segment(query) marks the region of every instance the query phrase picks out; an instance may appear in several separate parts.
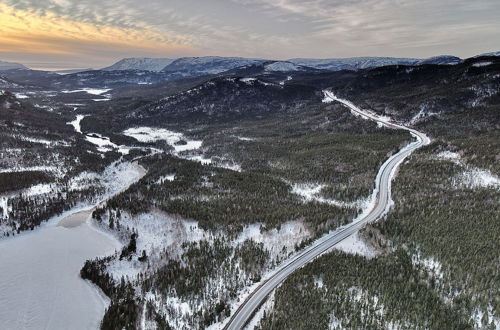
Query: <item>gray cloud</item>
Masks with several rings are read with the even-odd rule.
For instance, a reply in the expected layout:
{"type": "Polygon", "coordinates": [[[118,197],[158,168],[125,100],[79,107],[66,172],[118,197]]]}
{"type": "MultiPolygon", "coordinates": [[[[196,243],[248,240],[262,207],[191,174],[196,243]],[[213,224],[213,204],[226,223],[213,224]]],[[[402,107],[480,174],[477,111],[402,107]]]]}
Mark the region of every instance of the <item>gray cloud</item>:
{"type": "MultiPolygon", "coordinates": [[[[152,0],[139,2],[132,0],[54,0],[48,1],[26,0],[0,0],[0,2],[19,9],[29,10],[40,15],[52,14],[75,21],[143,31],[153,30],[159,32],[150,36],[152,42],[177,44],[191,47],[191,51],[184,55],[231,55],[272,58],[309,57],[338,57],[376,55],[389,56],[425,57],[445,53],[464,57],[483,52],[500,49],[499,29],[500,0],[467,1],[463,0],[353,0],[349,1],[333,0],[207,0],[203,1],[187,0],[152,0]]],[[[92,59],[93,63],[105,65],[103,61],[128,56],[148,55],[137,49],[117,49],[94,49],[90,47],[82,47],[82,53],[78,60],[92,59]]],[[[179,55],[167,53],[163,56],[179,55]]]]}

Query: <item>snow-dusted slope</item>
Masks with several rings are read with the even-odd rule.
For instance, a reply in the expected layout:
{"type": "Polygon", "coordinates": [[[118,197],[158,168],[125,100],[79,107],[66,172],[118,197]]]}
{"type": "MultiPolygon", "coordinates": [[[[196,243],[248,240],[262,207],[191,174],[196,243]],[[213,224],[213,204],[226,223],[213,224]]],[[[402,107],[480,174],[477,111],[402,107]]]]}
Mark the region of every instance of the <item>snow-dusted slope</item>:
{"type": "Polygon", "coordinates": [[[19,63],[9,62],[0,61],[0,71],[2,71],[14,69],[22,69],[27,70],[29,69],[25,66],[19,63]]]}
{"type": "Polygon", "coordinates": [[[436,56],[425,59],[423,59],[417,62],[416,65],[429,64],[451,65],[453,65],[461,63],[462,61],[463,60],[458,57],[449,55],[439,55],[441,56],[436,56]]]}
{"type": "Polygon", "coordinates": [[[295,64],[295,63],[290,62],[286,61],[277,61],[267,64],[265,64],[265,71],[278,72],[302,71],[306,69],[304,66],[295,64]]]}
{"type": "Polygon", "coordinates": [[[332,71],[349,70],[356,70],[374,67],[403,64],[404,65],[411,65],[417,62],[419,59],[409,58],[374,57],[358,57],[354,58],[311,59],[305,58],[294,58],[287,61],[300,65],[311,67],[318,69],[324,69],[332,71]]]}
{"type": "Polygon", "coordinates": [[[446,55],[441,55],[424,59],[408,58],[376,57],[364,57],[329,59],[312,59],[302,58],[290,59],[289,62],[319,69],[324,69],[332,71],[347,70],[357,70],[369,68],[393,65],[410,65],[433,64],[457,64],[462,62],[462,59],[454,56],[446,55]]]}
{"type": "Polygon", "coordinates": [[[164,67],[168,65],[174,61],[174,59],[164,58],[125,58],[112,65],[101,69],[106,71],[129,70],[154,71],[161,71],[164,67]]]}
{"type": "Polygon", "coordinates": [[[186,57],[177,59],[163,69],[166,72],[176,72],[181,73],[186,76],[192,76],[204,74],[215,74],[243,66],[261,63],[266,60],[235,57],[229,57],[207,56],[205,57],[186,57]]]}
{"type": "Polygon", "coordinates": [[[476,56],[474,57],[487,56],[500,56],[500,51],[495,51],[497,52],[492,52],[484,53],[476,56]]]}

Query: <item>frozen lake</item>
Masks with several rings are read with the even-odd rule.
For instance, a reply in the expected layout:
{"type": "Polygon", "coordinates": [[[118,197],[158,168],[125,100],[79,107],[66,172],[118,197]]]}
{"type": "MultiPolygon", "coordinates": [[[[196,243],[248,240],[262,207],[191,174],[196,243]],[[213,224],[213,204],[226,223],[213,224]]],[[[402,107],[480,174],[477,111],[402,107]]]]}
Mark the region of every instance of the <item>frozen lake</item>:
{"type": "Polygon", "coordinates": [[[86,211],[65,217],[61,221],[46,226],[33,232],[0,242],[0,322],[2,329],[97,329],[109,302],[107,298],[89,282],[82,280],[78,274],[86,259],[111,253],[121,246],[116,240],[90,227],[86,220],[92,211],[86,211]]]}

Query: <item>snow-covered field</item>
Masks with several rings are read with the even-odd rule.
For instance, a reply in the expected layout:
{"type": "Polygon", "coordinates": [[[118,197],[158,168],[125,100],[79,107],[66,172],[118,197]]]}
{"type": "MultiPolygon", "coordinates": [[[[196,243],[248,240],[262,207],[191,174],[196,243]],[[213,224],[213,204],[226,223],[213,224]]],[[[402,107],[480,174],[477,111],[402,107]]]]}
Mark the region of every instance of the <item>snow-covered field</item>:
{"type": "Polygon", "coordinates": [[[143,127],[136,127],[134,128],[130,128],[124,131],[123,134],[134,138],[140,142],[154,142],[160,140],[164,140],[170,145],[174,147],[176,153],[189,150],[199,149],[202,145],[202,141],[198,140],[192,140],[186,139],[182,133],[176,132],[161,128],[143,127]],[[180,144],[181,140],[186,142],[184,144],[180,144]]]}
{"type": "Polygon", "coordinates": [[[187,138],[181,132],[174,132],[163,128],[147,127],[133,127],[135,128],[130,128],[124,131],[123,134],[134,138],[138,141],[145,143],[159,141],[165,141],[174,148],[174,153],[177,157],[200,162],[203,164],[209,164],[213,161],[209,158],[205,158],[202,153],[194,154],[185,154],[185,152],[191,151],[195,152],[201,148],[203,141],[199,140],[191,140],[187,138]]]}
{"type": "Polygon", "coordinates": [[[375,257],[378,255],[378,251],[377,251],[365,243],[362,238],[359,237],[359,233],[358,232],[348,237],[336,245],[335,245],[334,249],[342,251],[346,253],[360,255],[370,259],[375,257]]]}

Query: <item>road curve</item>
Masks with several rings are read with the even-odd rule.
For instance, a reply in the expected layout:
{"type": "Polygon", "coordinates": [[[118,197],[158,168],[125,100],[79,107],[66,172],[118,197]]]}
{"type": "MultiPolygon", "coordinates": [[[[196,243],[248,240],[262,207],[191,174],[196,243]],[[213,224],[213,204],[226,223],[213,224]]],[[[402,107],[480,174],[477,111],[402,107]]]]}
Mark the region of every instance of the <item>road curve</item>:
{"type": "Polygon", "coordinates": [[[337,101],[345,105],[354,113],[366,119],[372,120],[391,128],[407,130],[417,139],[405,147],[385,161],[379,170],[375,182],[375,190],[372,196],[373,202],[369,210],[349,224],[324,236],[311,245],[295,254],[279,266],[263,280],[261,284],[251,292],[245,300],[234,313],[223,329],[232,330],[242,329],[270,293],[292,273],[357,231],[368,223],[376,220],[383,216],[389,209],[391,205],[391,180],[399,164],[415,150],[430,143],[430,139],[425,134],[418,131],[389,121],[360,109],[350,102],[336,97],[332,92],[325,90],[323,103],[337,101]]]}

